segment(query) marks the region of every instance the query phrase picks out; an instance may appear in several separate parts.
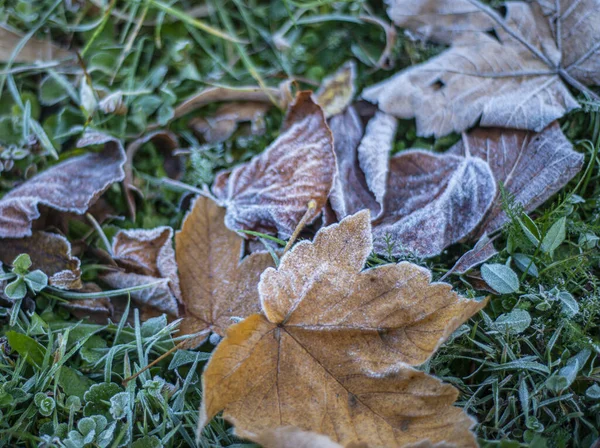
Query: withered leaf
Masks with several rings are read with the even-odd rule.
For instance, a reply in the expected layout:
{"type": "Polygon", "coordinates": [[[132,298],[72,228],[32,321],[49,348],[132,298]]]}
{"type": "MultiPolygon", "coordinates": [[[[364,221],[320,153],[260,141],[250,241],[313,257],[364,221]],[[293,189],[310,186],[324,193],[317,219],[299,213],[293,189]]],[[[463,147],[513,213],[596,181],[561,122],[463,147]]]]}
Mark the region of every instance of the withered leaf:
{"type": "Polygon", "coordinates": [[[71,246],[68,240],[61,235],[40,231],[34,231],[30,237],[20,238],[0,239],[0,261],[9,266],[19,254],[27,253],[32,261],[32,270],[39,269],[49,276],[49,284],[62,289],[80,289],[82,285],[80,277],[80,260],[71,254],[71,246]]]}
{"type": "MultiPolygon", "coordinates": [[[[60,305],[66,308],[75,316],[80,319],[87,319],[99,324],[106,324],[107,320],[113,317],[114,310],[113,305],[108,297],[104,297],[97,299],[86,299],[70,300],[60,305]]],[[[93,293],[102,292],[102,289],[96,283],[85,283],[81,289],[81,292],[88,293],[93,293]]]]}
{"type": "Polygon", "coordinates": [[[213,115],[206,117],[197,117],[190,120],[190,127],[198,134],[200,134],[207,143],[213,143],[225,141],[233,135],[238,128],[239,123],[250,122],[250,133],[253,135],[259,135],[265,131],[265,125],[264,118],[267,112],[271,108],[271,104],[258,102],[234,102],[224,104],[217,109],[213,115]]]}
{"type": "MultiPolygon", "coordinates": [[[[58,46],[47,40],[41,40],[34,38],[30,38],[27,42],[17,54],[13,60],[18,63],[33,63],[39,61],[45,62],[55,60],[59,60],[71,58],[75,58],[75,54],[58,46]]],[[[0,62],[8,62],[16,48],[22,40],[24,36],[16,31],[7,27],[6,25],[0,25],[0,62]]]]}
{"type": "Polygon", "coordinates": [[[0,238],[17,238],[32,235],[31,223],[40,216],[39,206],[43,205],[62,212],[85,213],[88,209],[111,184],[123,180],[124,175],[123,168],[125,161],[125,154],[119,141],[103,134],[89,132],[80,139],[78,147],[104,144],[103,152],[96,153],[91,152],[81,156],[74,157],[56,165],[37,175],[6,194],[0,201],[0,238]]]}
{"type": "Polygon", "coordinates": [[[377,103],[382,110],[402,118],[416,117],[418,134],[441,136],[453,131],[462,132],[479,121],[481,126],[513,128],[540,131],[552,122],[579,105],[566,85],[577,88],[596,98],[598,97],[584,86],[600,84],[600,5],[597,0],[556,0],[551,8],[542,8],[538,2],[509,1],[503,4],[507,12],[504,16],[481,1],[473,0],[393,0],[389,11],[390,15],[397,24],[413,32],[424,34],[432,40],[452,45],[449,49],[429,61],[402,71],[389,80],[365,90],[363,97],[377,103]]]}
{"type": "Polygon", "coordinates": [[[218,199],[227,209],[225,220],[227,227],[232,230],[246,229],[267,233],[277,232],[283,239],[290,236],[308,209],[308,203],[313,199],[316,203],[316,210],[322,210],[332,187],[336,166],[332,137],[321,108],[312,100],[310,92],[301,92],[289,111],[283,133],[262,153],[253,158],[250,162],[237,167],[230,172],[223,172],[218,175],[213,186],[213,192],[218,199]]]}
{"type": "Polygon", "coordinates": [[[458,394],[453,387],[409,366],[423,363],[457,327],[485,305],[461,298],[445,283],[431,283],[430,271],[406,262],[361,271],[372,247],[369,211],[362,211],[318,232],[313,242],[302,241],[283,256],[278,269],[269,268],[262,274],[259,289],[263,314],[255,314],[228,329],[226,338],[217,347],[203,374],[203,399],[200,420],[201,427],[219,411],[234,424],[238,435],[252,439],[266,431],[283,426],[292,426],[326,435],[339,444],[365,442],[374,447],[392,447],[428,440],[434,443],[444,441],[464,447],[477,447],[471,428],[473,421],[461,409],[452,406],[458,394]]]}
{"type": "Polygon", "coordinates": [[[344,64],[332,75],[324,79],[320,87],[314,94],[316,102],[322,107],[326,118],[342,113],[350,104],[354,97],[355,91],[356,65],[353,61],[349,61],[344,64]]]}
{"type": "Polygon", "coordinates": [[[271,255],[267,252],[255,252],[241,260],[244,239],[224,226],[225,210],[206,197],[199,197],[186,217],[181,230],[176,236],[176,255],[183,302],[185,306],[185,317],[180,327],[183,334],[201,333],[199,337],[189,342],[198,345],[212,331],[223,336],[227,327],[234,323],[233,318],[244,318],[260,309],[257,286],[260,275],[266,268],[274,265],[271,255]]]}
{"type": "MultiPolygon", "coordinates": [[[[473,157],[481,158],[487,162],[498,184],[502,183],[506,191],[514,196],[514,201],[523,205],[525,212],[534,210],[558,191],[582,169],[584,156],[574,151],[572,145],[562,132],[558,123],[554,123],[539,133],[500,129],[477,129],[468,134],[466,138],[459,142],[447,152],[451,154],[460,155],[469,154],[473,157]]],[[[498,189],[496,199],[477,229],[476,237],[486,232],[491,233],[501,227],[508,219],[502,207],[502,203],[498,189]]]]}
{"type": "Polygon", "coordinates": [[[498,253],[493,244],[494,240],[489,238],[485,233],[472,249],[462,255],[452,268],[442,277],[442,279],[453,273],[459,274],[463,274],[493,257],[498,253]]]}
{"type": "Polygon", "coordinates": [[[173,230],[169,227],[160,227],[150,230],[139,229],[131,230],[121,230],[115,235],[112,246],[113,258],[123,270],[109,272],[101,275],[101,279],[112,287],[120,289],[153,283],[160,279],[165,279],[164,283],[152,287],[131,292],[131,298],[146,311],[154,310],[174,316],[179,316],[179,299],[181,295],[174,250],[172,244],[173,230]]]}
{"type": "Polygon", "coordinates": [[[390,253],[398,256],[408,251],[423,257],[437,256],[446,247],[459,241],[472,233],[484,217],[496,196],[496,182],[488,164],[477,157],[440,154],[419,150],[410,150],[401,153],[391,159],[383,212],[374,224],[375,250],[380,253],[390,253]]]}

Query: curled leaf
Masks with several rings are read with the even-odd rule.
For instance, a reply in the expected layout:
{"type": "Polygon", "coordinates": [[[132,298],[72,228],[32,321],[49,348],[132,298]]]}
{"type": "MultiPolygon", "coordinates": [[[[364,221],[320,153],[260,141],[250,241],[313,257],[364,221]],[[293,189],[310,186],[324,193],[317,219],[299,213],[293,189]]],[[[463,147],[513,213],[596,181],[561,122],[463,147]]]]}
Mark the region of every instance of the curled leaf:
{"type": "Polygon", "coordinates": [[[460,298],[447,284],[431,283],[431,272],[406,262],[361,271],[372,248],[369,211],[363,211],[319,231],[312,242],[302,241],[283,256],[278,269],[269,268],[262,274],[259,290],[263,314],[255,314],[228,329],[227,337],[218,345],[203,375],[203,402],[200,419],[202,427],[220,410],[234,424],[238,435],[252,439],[266,431],[283,426],[292,426],[326,435],[339,444],[365,442],[374,447],[392,447],[428,440],[434,443],[442,441],[466,447],[478,446],[470,429],[474,422],[461,409],[451,406],[458,394],[454,388],[410,367],[424,362],[455,329],[486,304],[460,298]]]}
{"type": "Polygon", "coordinates": [[[479,122],[481,126],[513,128],[540,131],[551,123],[579,105],[568,89],[568,84],[594,98],[599,98],[585,86],[600,84],[600,54],[598,47],[600,40],[600,11],[597,0],[576,1],[558,0],[549,8],[541,8],[538,2],[513,1],[504,3],[506,11],[504,16],[483,2],[475,0],[393,0],[388,13],[397,24],[438,42],[451,45],[449,49],[433,59],[402,71],[389,80],[365,90],[364,98],[377,103],[382,110],[401,118],[416,118],[419,135],[445,135],[453,131],[461,132],[479,122]]]}
{"type": "Polygon", "coordinates": [[[30,237],[10,239],[0,239],[0,261],[8,266],[20,254],[28,254],[31,258],[32,263],[31,270],[39,269],[49,277],[49,283],[53,286],[63,289],[80,289],[82,285],[80,277],[80,260],[71,254],[71,246],[68,240],[61,235],[40,231],[34,231],[30,237]]]}
{"type": "Polygon", "coordinates": [[[191,340],[189,345],[197,345],[205,339],[211,330],[223,337],[227,328],[234,323],[234,318],[244,318],[260,309],[257,286],[260,275],[267,267],[273,266],[273,259],[267,251],[256,252],[242,259],[243,238],[226,228],[224,224],[225,210],[206,197],[199,197],[186,217],[181,230],[176,236],[176,252],[183,302],[185,306],[185,316],[180,328],[183,334],[201,333],[198,337],[191,340]]]}
{"type": "Polygon", "coordinates": [[[78,143],[78,147],[104,144],[104,151],[97,153],[91,152],[81,156],[74,157],[56,165],[37,175],[5,195],[0,201],[0,238],[18,238],[32,235],[32,221],[40,217],[40,206],[43,205],[62,212],[85,213],[88,209],[110,185],[123,179],[124,175],[123,168],[125,161],[125,154],[119,141],[103,134],[89,132],[78,143]]]}
{"type": "Polygon", "coordinates": [[[122,289],[155,282],[159,279],[165,279],[164,283],[153,287],[131,292],[132,299],[145,309],[149,308],[175,316],[179,316],[179,304],[180,290],[174,251],[172,245],[173,230],[169,227],[160,227],[150,230],[137,229],[133,230],[122,230],[118,232],[113,241],[113,258],[123,270],[110,272],[102,275],[101,279],[114,288],[122,289]]]}
{"type": "Polygon", "coordinates": [[[391,159],[383,212],[373,225],[376,252],[400,255],[408,251],[413,252],[423,257],[435,256],[448,246],[457,242],[469,235],[482,220],[496,195],[496,183],[489,166],[481,159],[474,157],[464,157],[451,154],[439,154],[418,150],[412,150],[403,152],[391,159]]]}
{"type": "Polygon", "coordinates": [[[282,237],[289,237],[308,209],[308,204],[313,199],[316,203],[316,210],[322,210],[332,187],[335,170],[335,158],[331,133],[327,125],[321,108],[312,101],[310,92],[301,92],[292,106],[286,120],[283,133],[263,152],[247,163],[237,167],[232,172],[223,172],[218,175],[213,186],[213,193],[227,209],[225,220],[227,227],[232,230],[246,229],[266,233],[277,233],[282,237]]]}
{"type": "Polygon", "coordinates": [[[328,118],[341,113],[348,107],[353,99],[355,92],[356,64],[352,61],[348,61],[343,65],[332,75],[324,79],[320,87],[314,94],[315,100],[323,109],[325,117],[328,118]]]}

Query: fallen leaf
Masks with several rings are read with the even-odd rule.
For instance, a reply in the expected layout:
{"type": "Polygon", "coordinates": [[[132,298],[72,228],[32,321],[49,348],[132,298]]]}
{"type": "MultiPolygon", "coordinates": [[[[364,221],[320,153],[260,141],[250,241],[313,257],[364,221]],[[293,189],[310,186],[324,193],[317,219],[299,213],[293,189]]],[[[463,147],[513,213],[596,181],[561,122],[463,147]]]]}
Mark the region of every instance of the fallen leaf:
{"type": "Polygon", "coordinates": [[[223,336],[228,326],[234,323],[234,318],[244,318],[260,309],[257,286],[260,275],[266,268],[275,265],[269,252],[256,252],[242,259],[243,238],[225,227],[224,220],[226,211],[211,200],[201,196],[196,201],[185,219],[181,231],[176,234],[176,255],[183,302],[185,306],[185,314],[179,330],[184,334],[201,333],[198,337],[190,340],[189,345],[199,345],[211,331],[223,336]]]}
{"type": "MultiPolygon", "coordinates": [[[[114,309],[112,303],[108,297],[101,297],[103,298],[91,299],[87,299],[69,300],[59,304],[66,308],[78,319],[86,319],[99,324],[105,324],[109,319],[113,317],[114,309]]],[[[89,282],[84,284],[80,290],[80,292],[87,293],[93,293],[102,292],[102,290],[97,284],[89,282]]]]}
{"type": "Polygon", "coordinates": [[[493,257],[498,254],[498,253],[493,244],[494,240],[489,238],[485,233],[472,249],[462,255],[452,268],[442,277],[442,279],[453,273],[459,274],[463,274],[493,257]]]}
{"type": "Polygon", "coordinates": [[[249,162],[237,167],[232,171],[222,172],[217,175],[213,188],[214,195],[228,209],[224,220],[230,230],[250,230],[266,233],[277,233],[283,238],[289,237],[308,209],[308,203],[313,199],[316,203],[316,211],[322,210],[332,187],[336,166],[332,137],[321,109],[311,98],[311,92],[301,92],[292,106],[285,121],[283,133],[263,152],[249,162]]]}
{"type": "Polygon", "coordinates": [[[264,88],[257,86],[229,87],[210,87],[202,90],[188,98],[175,108],[173,119],[175,119],[192,112],[206,105],[218,102],[237,101],[263,102],[271,104],[274,102],[279,108],[285,108],[291,101],[291,96],[290,87],[288,82],[284,82],[277,88],[268,87],[264,88]]]}
{"type": "Polygon", "coordinates": [[[124,175],[123,168],[125,161],[125,154],[118,140],[103,134],[89,132],[78,143],[78,147],[104,144],[104,151],[97,153],[91,152],[84,155],[72,158],[58,164],[37,175],[6,194],[0,201],[0,238],[18,238],[32,235],[32,222],[41,216],[39,207],[43,205],[62,212],[85,213],[88,209],[111,184],[123,180],[124,175]]]}
{"type": "Polygon", "coordinates": [[[390,172],[388,178],[382,214],[374,223],[375,250],[379,253],[390,253],[396,257],[410,251],[422,257],[431,257],[439,254],[444,249],[470,235],[483,219],[496,196],[496,182],[488,164],[477,157],[465,157],[454,154],[440,154],[419,150],[409,150],[401,153],[390,160],[390,172]]]}
{"type": "Polygon", "coordinates": [[[432,40],[451,45],[449,49],[429,61],[402,71],[389,80],[364,90],[363,97],[378,104],[381,109],[400,118],[416,118],[418,134],[441,136],[455,131],[460,133],[478,122],[485,127],[502,127],[541,131],[553,121],[579,106],[567,87],[573,87],[598,100],[597,95],[585,87],[600,84],[600,6],[597,0],[576,1],[558,0],[548,15],[537,2],[510,1],[502,4],[506,11],[504,16],[489,6],[477,0],[393,0],[389,11],[391,18],[399,25],[413,32],[424,34],[432,40]]]}
{"type": "MultiPolygon", "coordinates": [[[[460,141],[448,151],[449,154],[462,155],[469,154],[473,157],[481,158],[488,163],[498,185],[502,183],[506,191],[514,197],[514,201],[523,205],[525,212],[529,212],[537,208],[568,183],[582,169],[584,157],[573,150],[573,146],[563,134],[558,123],[554,123],[539,133],[500,129],[477,129],[469,133],[464,140],[460,141]]],[[[499,189],[492,206],[478,227],[475,238],[487,232],[489,234],[498,229],[509,219],[503,209],[499,189]]]]}
{"type": "MultiPolygon", "coordinates": [[[[34,38],[29,38],[21,50],[15,56],[12,62],[21,63],[46,62],[51,61],[75,58],[75,54],[58,46],[47,40],[41,40],[34,38]]],[[[22,40],[24,35],[4,25],[0,25],[0,60],[2,63],[9,61],[13,53],[22,40]]]]}
{"type": "Polygon", "coordinates": [[[173,151],[179,146],[177,137],[171,131],[160,130],[148,134],[135,140],[127,146],[126,154],[127,160],[124,166],[125,178],[124,177],[125,193],[131,219],[135,221],[136,209],[136,204],[133,192],[138,190],[134,185],[133,168],[133,160],[138,150],[146,143],[151,142],[162,152],[165,158],[164,167],[169,177],[176,179],[182,176],[183,169],[181,159],[173,155],[173,151]]]}
{"type": "Polygon", "coordinates": [[[283,256],[278,269],[269,268],[261,276],[259,291],[263,314],[255,314],[231,327],[212,355],[203,376],[203,395],[200,423],[201,428],[222,409],[225,418],[233,423],[238,436],[253,439],[265,432],[285,425],[324,434],[339,444],[365,442],[372,446],[399,446],[425,440],[433,442],[445,441],[463,447],[477,447],[474,435],[469,431],[475,422],[460,409],[452,406],[458,395],[457,389],[409,366],[422,364],[458,326],[483,307],[486,303],[466,300],[451,291],[451,285],[431,282],[431,273],[424,268],[405,262],[361,271],[372,248],[369,211],[362,211],[318,232],[313,242],[302,241],[283,256]]]}
{"type": "Polygon", "coordinates": [[[41,269],[49,278],[49,284],[55,287],[63,289],[78,289],[82,288],[80,265],[80,260],[71,254],[71,245],[67,239],[60,235],[41,231],[34,231],[30,237],[10,239],[0,239],[0,261],[9,266],[17,256],[24,253],[28,254],[32,261],[31,270],[41,269]]]}
{"type": "MultiPolygon", "coordinates": [[[[259,444],[265,448],[285,448],[289,447],[300,448],[344,448],[343,446],[333,441],[328,437],[314,432],[304,431],[298,428],[290,426],[286,426],[267,430],[257,436],[255,440],[259,444]]],[[[357,448],[362,445],[352,445],[357,448]]],[[[365,444],[363,448],[368,448],[365,444]]]]}
{"type": "Polygon", "coordinates": [[[270,103],[252,102],[247,102],[243,103],[235,102],[224,104],[217,109],[213,115],[206,117],[197,117],[192,119],[189,124],[193,131],[202,136],[205,142],[210,143],[222,142],[230,138],[238,128],[239,123],[250,122],[250,131],[252,135],[259,135],[265,132],[265,124],[264,119],[267,112],[271,107],[270,103]]]}
{"type": "Polygon", "coordinates": [[[131,297],[143,310],[154,309],[168,314],[175,317],[179,316],[179,299],[181,295],[174,251],[172,245],[173,230],[169,227],[160,227],[150,230],[139,229],[131,230],[121,230],[114,236],[112,248],[113,258],[124,271],[114,271],[102,274],[100,278],[112,287],[119,289],[138,286],[155,282],[160,279],[165,279],[164,283],[153,287],[131,292],[131,297]]]}
{"type": "Polygon", "coordinates": [[[322,107],[325,117],[329,118],[335,115],[340,114],[350,105],[354,97],[355,92],[356,65],[353,61],[349,61],[344,64],[332,75],[323,80],[320,87],[314,94],[315,101],[322,107]]]}

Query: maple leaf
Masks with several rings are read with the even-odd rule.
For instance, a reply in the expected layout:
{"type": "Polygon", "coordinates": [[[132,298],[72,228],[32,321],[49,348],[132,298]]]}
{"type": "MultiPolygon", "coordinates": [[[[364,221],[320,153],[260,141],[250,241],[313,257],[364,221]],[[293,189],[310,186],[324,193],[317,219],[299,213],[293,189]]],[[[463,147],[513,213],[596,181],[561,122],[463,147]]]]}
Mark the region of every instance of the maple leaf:
{"type": "MultiPolygon", "coordinates": [[[[448,150],[448,154],[463,155],[467,154],[485,160],[488,164],[498,185],[502,184],[506,192],[514,197],[514,202],[522,204],[525,211],[529,212],[537,208],[568,183],[583,167],[584,156],[574,151],[572,145],[562,132],[558,123],[553,123],[539,133],[501,129],[475,129],[453,147],[448,150]]],[[[508,218],[502,207],[499,187],[496,198],[473,236],[478,237],[487,232],[489,235],[507,222],[508,218]]]]}
{"type": "Polygon", "coordinates": [[[0,238],[16,238],[30,236],[32,232],[31,223],[41,216],[39,207],[43,205],[59,211],[83,214],[113,183],[123,180],[124,176],[123,166],[125,162],[125,153],[119,141],[109,136],[95,132],[89,132],[78,141],[77,147],[104,144],[104,150],[99,153],[90,153],[69,159],[37,175],[6,194],[0,201],[0,238]]]}
{"type": "Polygon", "coordinates": [[[594,98],[599,98],[585,86],[600,84],[600,0],[557,0],[550,8],[545,1],[543,9],[538,2],[509,1],[504,3],[505,15],[477,0],[392,0],[388,12],[395,23],[413,32],[424,34],[429,40],[452,45],[449,49],[425,63],[408,68],[386,81],[365,90],[362,97],[378,104],[381,109],[400,118],[416,118],[418,134],[441,136],[453,131],[462,132],[479,121],[481,126],[513,128],[540,131],[552,122],[579,105],[566,85],[577,88],[594,98]]]}
{"type": "Polygon", "coordinates": [[[174,316],[179,316],[179,299],[181,295],[174,251],[172,245],[173,230],[169,227],[159,227],[151,230],[138,229],[132,230],[120,230],[113,239],[112,252],[112,257],[123,270],[110,272],[101,275],[102,280],[114,288],[128,288],[153,283],[160,279],[165,279],[164,283],[153,287],[130,292],[133,301],[141,305],[144,312],[143,319],[154,316],[152,309],[174,316]]]}
{"type": "Polygon", "coordinates": [[[212,189],[216,197],[227,209],[225,220],[227,227],[232,230],[246,229],[266,233],[276,232],[283,238],[289,237],[307,211],[309,202],[314,199],[317,211],[322,210],[332,187],[336,165],[332,137],[321,108],[311,99],[311,92],[300,92],[290,110],[284,124],[283,133],[263,152],[247,163],[217,175],[212,189]]]}
{"type": "Polygon", "coordinates": [[[227,327],[233,323],[233,318],[243,318],[259,310],[259,304],[257,287],[259,276],[266,268],[275,265],[269,252],[254,252],[240,261],[244,239],[224,226],[224,220],[226,211],[208,198],[199,197],[185,219],[181,231],[176,234],[176,256],[179,272],[182,300],[185,306],[185,317],[181,324],[180,329],[183,334],[201,333],[198,337],[190,341],[190,345],[197,345],[205,339],[208,332],[212,331],[223,336],[227,327]]]}
{"type": "Polygon", "coordinates": [[[234,424],[238,435],[252,439],[269,430],[283,426],[292,426],[324,434],[341,445],[365,441],[371,446],[398,446],[426,440],[434,443],[444,441],[465,447],[477,446],[470,429],[474,422],[461,409],[452,406],[458,393],[453,387],[409,366],[423,363],[455,329],[486,304],[460,298],[447,284],[431,283],[431,273],[425,269],[406,262],[361,271],[372,248],[370,212],[362,211],[318,232],[313,242],[302,241],[283,256],[278,269],[269,268],[261,276],[259,291],[263,314],[254,314],[228,329],[226,337],[217,347],[203,374],[203,397],[200,421],[202,427],[220,411],[234,424]]]}

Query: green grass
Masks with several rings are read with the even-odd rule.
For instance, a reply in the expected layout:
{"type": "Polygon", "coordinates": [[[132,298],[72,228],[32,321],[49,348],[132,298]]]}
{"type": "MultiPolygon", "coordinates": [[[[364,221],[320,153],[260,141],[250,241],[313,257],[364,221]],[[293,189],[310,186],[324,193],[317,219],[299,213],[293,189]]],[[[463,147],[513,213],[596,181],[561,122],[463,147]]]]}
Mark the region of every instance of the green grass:
{"type": "MultiPolygon", "coordinates": [[[[186,118],[171,121],[174,106],[203,87],[219,84],[273,86],[293,75],[298,87],[313,87],[351,57],[359,61],[358,90],[391,75],[373,67],[386,43],[382,29],[356,20],[370,7],[380,18],[386,15],[380,2],[284,1],[250,0],[208,1],[206,13],[192,20],[188,13],[196,2],[175,1],[59,2],[22,0],[3,2],[0,7],[1,19],[18,29],[80,49],[81,61],[72,65],[8,66],[0,74],[0,137],[1,151],[0,196],[31,175],[75,154],[73,142],[85,127],[103,130],[128,143],[154,123],[175,131],[188,154],[182,181],[195,189],[211,183],[216,172],[245,160],[264,149],[278,133],[283,111],[272,110],[266,120],[266,133],[261,136],[238,136],[222,144],[201,145],[188,128],[186,118]],[[105,113],[93,104],[110,94],[117,95],[123,114],[105,113]]],[[[462,327],[423,368],[454,384],[461,392],[459,404],[478,419],[477,434],[491,444],[503,439],[538,447],[589,447],[600,429],[600,296],[598,292],[600,217],[600,104],[586,102],[584,108],[561,119],[562,129],[585,158],[585,168],[564,190],[530,216],[543,236],[562,218],[566,219],[566,237],[552,254],[545,253],[524,234],[522,210],[507,197],[504,204],[512,219],[495,244],[500,253],[489,263],[506,263],[519,275],[520,287],[515,293],[494,297],[486,309],[462,327]],[[498,324],[519,310],[530,314],[529,326],[498,324]],[[535,265],[537,277],[519,269],[514,253],[526,256],[535,265]],[[570,294],[579,310],[569,313],[563,306],[570,294]]],[[[213,347],[209,342],[198,352],[179,351],[123,387],[121,382],[175,346],[176,326],[159,319],[142,323],[132,310],[117,324],[99,325],[80,322],[59,305],[66,299],[44,289],[34,301],[24,299],[20,313],[0,306],[0,446],[61,446],[59,441],[69,440],[76,445],[94,424],[98,430],[93,446],[116,446],[133,442],[133,446],[194,446],[201,394],[200,373],[213,347]]],[[[139,202],[136,220],[109,220],[101,225],[109,239],[120,228],[180,226],[190,192],[177,185],[163,183],[165,157],[158,149],[147,143],[134,160],[135,175],[145,199],[139,202]]],[[[392,55],[396,69],[426,60],[441,49],[412,41],[400,35],[392,55]]],[[[416,146],[446,149],[458,136],[437,140],[417,138],[414,121],[401,121],[395,152],[416,146]]],[[[198,440],[198,447],[250,445],[231,436],[231,428],[218,418],[209,425],[198,440]]],[[[410,258],[441,277],[470,246],[457,245],[431,261],[410,258]]],[[[83,238],[88,247],[105,247],[90,222],[73,221],[68,236],[72,241],[83,238]]],[[[128,216],[120,185],[113,186],[105,196],[116,215],[128,216]]],[[[84,281],[95,281],[100,261],[90,250],[82,258],[84,281]]],[[[451,276],[447,279],[466,297],[481,296],[465,277],[451,276]]],[[[371,257],[373,264],[394,260],[371,257]]],[[[215,107],[208,106],[198,113],[211,113],[215,107]]]]}

